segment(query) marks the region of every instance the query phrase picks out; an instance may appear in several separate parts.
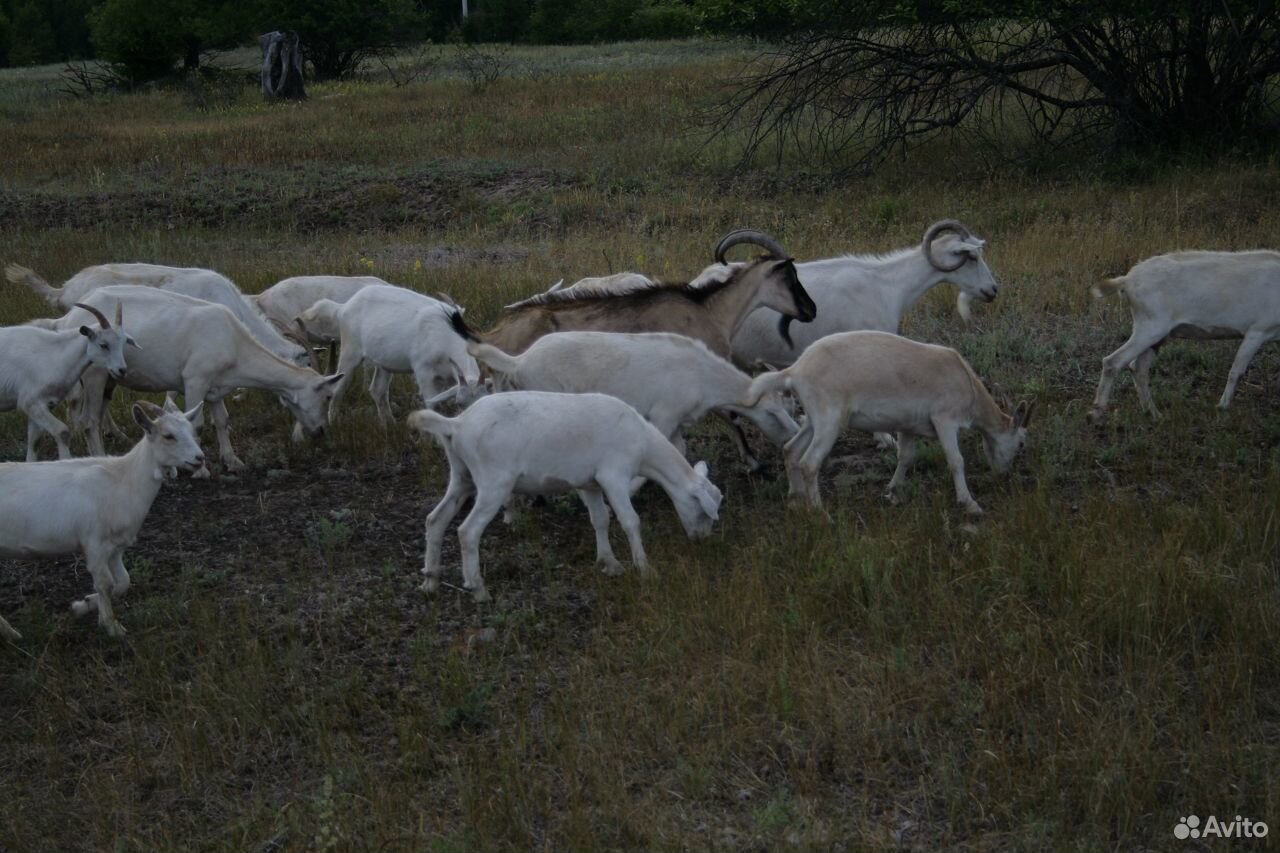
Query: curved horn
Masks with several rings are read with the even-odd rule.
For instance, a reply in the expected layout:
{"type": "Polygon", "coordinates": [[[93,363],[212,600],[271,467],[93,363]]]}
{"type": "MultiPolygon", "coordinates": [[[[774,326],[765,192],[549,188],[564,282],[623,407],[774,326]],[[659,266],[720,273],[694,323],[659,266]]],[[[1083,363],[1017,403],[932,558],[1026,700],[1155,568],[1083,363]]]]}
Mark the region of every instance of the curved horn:
{"type": "Polygon", "coordinates": [[[957,220],[953,219],[945,219],[934,223],[926,230],[922,243],[922,249],[927,260],[938,270],[944,272],[950,272],[957,269],[965,263],[967,259],[963,257],[952,265],[942,265],[933,253],[932,245],[939,235],[948,231],[956,233],[963,239],[973,237],[972,233],[967,227],[957,220]]]}
{"type": "Polygon", "coordinates": [[[122,327],[123,315],[123,300],[117,302],[115,316],[115,324],[117,328],[122,327]]]}
{"type": "Polygon", "coordinates": [[[73,303],[73,307],[79,307],[94,315],[103,329],[107,329],[111,328],[110,324],[104,314],[92,306],[81,303],[73,303]]]}
{"type": "Polygon", "coordinates": [[[763,247],[777,258],[788,258],[786,250],[777,240],[760,231],[752,229],[737,229],[730,232],[723,237],[715,249],[715,263],[725,263],[724,256],[728,249],[739,244],[751,244],[763,247]]]}

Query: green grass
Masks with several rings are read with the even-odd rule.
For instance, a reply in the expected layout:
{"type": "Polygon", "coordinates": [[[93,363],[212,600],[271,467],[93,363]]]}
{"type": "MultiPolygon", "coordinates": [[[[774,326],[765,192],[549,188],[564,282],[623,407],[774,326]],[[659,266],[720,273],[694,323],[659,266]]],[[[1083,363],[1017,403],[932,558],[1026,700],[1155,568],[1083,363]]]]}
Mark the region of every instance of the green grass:
{"type": "MultiPolygon", "coordinates": [[[[1151,379],[1164,422],[1142,417],[1129,379],[1118,381],[1112,417],[1098,426],[1084,419],[1102,357],[1128,336],[1127,309],[1088,297],[1087,286],[1149,255],[1182,247],[1242,248],[1275,245],[1280,168],[1274,160],[1228,163],[1122,181],[1102,162],[1050,178],[989,168],[944,140],[866,178],[832,178],[800,164],[738,164],[731,138],[707,145],[696,118],[750,53],[742,44],[683,43],[510,50],[502,78],[476,89],[445,52],[437,74],[401,89],[378,79],[314,86],[306,104],[267,106],[248,87],[210,106],[180,89],[76,101],[47,95],[57,69],[0,72],[0,238],[4,256],[57,281],[94,262],[139,260],[216,268],[254,292],[289,274],[370,272],[427,292],[448,291],[481,327],[507,302],[557,281],[629,268],[671,278],[696,274],[724,230],[746,224],[777,233],[798,258],[908,246],[932,220],[954,215],[985,237],[1002,294],[965,329],[954,316],[950,289],[935,290],[907,317],[907,334],[956,346],[994,389],[1039,402],[1030,445],[1007,479],[991,474],[968,439],[970,486],[988,514],[974,532],[956,508],[942,455],[926,446],[902,506],[880,499],[893,459],[856,434],[839,444],[822,477],[834,523],[786,511],[778,452],[766,449],[770,479],[742,475],[722,431],[709,425],[690,440],[726,493],[721,523],[709,542],[687,543],[667,500],[646,490],[637,498],[656,581],[596,572],[587,514],[570,499],[521,509],[512,527],[494,523],[481,549],[493,605],[477,606],[451,586],[431,600],[417,591],[423,515],[445,488],[446,466],[434,444],[415,444],[402,426],[380,433],[362,389],[351,390],[347,419],[324,442],[291,447],[283,409],[251,393],[231,407],[235,441],[253,471],[239,478],[167,485],[127,562],[136,584],[117,609],[130,634],[119,643],[64,610],[89,584],[81,565],[0,561],[0,609],[25,638],[0,650],[0,850],[284,850],[659,849],[1168,850],[1182,814],[1280,821],[1280,597],[1277,580],[1280,437],[1272,390],[1280,363],[1264,349],[1227,414],[1214,409],[1233,354],[1230,344],[1178,343],[1162,349],[1151,379]]],[[[0,322],[15,323],[47,313],[39,299],[0,287],[0,322]]],[[[21,458],[25,422],[0,414],[0,459],[21,458]]],[[[459,586],[456,540],[448,537],[445,581],[459,586]]]]}

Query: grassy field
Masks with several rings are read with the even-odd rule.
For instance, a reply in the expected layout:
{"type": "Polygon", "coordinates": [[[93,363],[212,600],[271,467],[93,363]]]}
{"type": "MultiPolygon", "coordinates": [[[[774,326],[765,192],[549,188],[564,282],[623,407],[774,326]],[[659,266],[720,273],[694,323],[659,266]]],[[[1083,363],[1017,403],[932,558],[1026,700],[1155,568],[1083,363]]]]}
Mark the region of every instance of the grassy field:
{"type": "MultiPolygon", "coordinates": [[[[700,271],[721,233],[746,224],[776,233],[799,259],[912,245],[935,218],[959,217],[985,238],[1002,295],[963,328],[942,286],[908,315],[905,334],[958,347],[993,389],[1038,402],[1031,443],[1009,478],[992,476],[970,436],[970,485],[988,515],[968,530],[936,444],[922,449],[908,501],[895,507],[881,498],[894,461],[863,435],[846,436],[823,472],[833,523],[785,510],[780,454],[768,450],[765,477],[746,477],[722,432],[709,424],[690,441],[726,494],[717,535],[688,544],[666,498],[647,489],[637,498],[657,581],[606,577],[593,568],[590,525],[574,500],[551,501],[489,528],[481,554],[493,604],[477,606],[456,586],[431,599],[418,592],[422,519],[447,482],[442,454],[398,428],[380,433],[369,400],[353,388],[345,422],[319,443],[290,447],[284,409],[251,393],[230,408],[246,474],[166,485],[126,562],[136,582],[117,610],[130,635],[119,643],[65,609],[91,585],[82,564],[0,561],[0,610],[25,637],[0,646],[0,851],[444,851],[482,849],[1199,850],[1171,833],[1183,814],[1280,822],[1280,425],[1273,394],[1280,364],[1272,347],[1257,357],[1228,414],[1214,409],[1233,354],[1230,343],[1173,343],[1162,349],[1151,380],[1163,422],[1143,417],[1127,376],[1118,381],[1113,415],[1097,426],[1084,419],[1102,357],[1128,336],[1127,309],[1090,299],[1087,286],[1149,255],[1178,248],[1274,247],[1280,228],[1278,161],[1126,173],[1105,160],[1047,177],[999,169],[944,139],[867,177],[834,179],[802,163],[739,165],[731,137],[707,146],[696,119],[749,54],[743,45],[688,43],[507,50],[497,80],[476,82],[447,50],[433,76],[402,88],[380,79],[314,86],[303,105],[263,105],[249,84],[77,100],[55,95],[56,68],[0,74],[0,255],[59,281],[91,263],[134,260],[217,268],[252,292],[294,273],[372,273],[427,292],[448,291],[482,328],[506,301],[565,279],[630,268],[674,279],[700,271]]],[[[0,322],[47,315],[41,300],[0,286],[0,322]]],[[[0,459],[21,459],[25,419],[0,414],[0,459]]],[[[448,536],[445,580],[459,585],[456,538],[448,536]]]]}

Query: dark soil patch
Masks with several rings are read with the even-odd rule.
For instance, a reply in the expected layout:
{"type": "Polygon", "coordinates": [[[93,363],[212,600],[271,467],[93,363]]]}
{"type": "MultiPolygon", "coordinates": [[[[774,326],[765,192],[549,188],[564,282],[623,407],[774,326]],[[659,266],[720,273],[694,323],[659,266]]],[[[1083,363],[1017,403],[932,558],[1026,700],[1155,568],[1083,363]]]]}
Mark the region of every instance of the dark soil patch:
{"type": "Polygon", "coordinates": [[[89,191],[54,186],[26,189],[0,189],[0,227],[93,228],[103,225],[223,228],[252,226],[265,230],[371,230],[436,227],[456,221],[461,211],[474,209],[477,203],[546,203],[547,191],[573,183],[569,177],[548,171],[435,167],[380,171],[364,167],[335,168],[328,164],[303,164],[281,169],[243,169],[212,167],[177,178],[135,175],[124,185],[89,191]]]}

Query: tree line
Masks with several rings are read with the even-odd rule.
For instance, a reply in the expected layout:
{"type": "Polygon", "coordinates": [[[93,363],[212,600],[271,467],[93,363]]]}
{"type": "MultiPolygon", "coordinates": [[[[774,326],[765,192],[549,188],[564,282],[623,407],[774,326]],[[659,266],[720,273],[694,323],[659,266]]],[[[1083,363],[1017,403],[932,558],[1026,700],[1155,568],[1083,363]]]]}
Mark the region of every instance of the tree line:
{"type": "Polygon", "coordinates": [[[632,39],[688,37],[697,33],[700,17],[699,0],[468,0],[469,16],[463,17],[461,0],[0,0],[0,68],[94,58],[111,64],[126,78],[139,82],[198,67],[208,52],[251,43],[258,34],[273,30],[293,30],[299,34],[310,72],[320,79],[349,74],[369,52],[425,41],[459,40],[485,42],[576,43],[632,39]]]}

